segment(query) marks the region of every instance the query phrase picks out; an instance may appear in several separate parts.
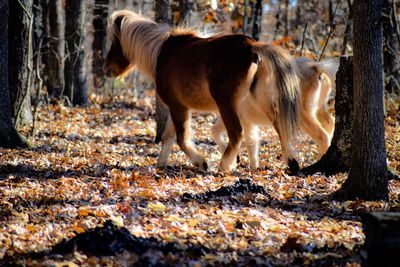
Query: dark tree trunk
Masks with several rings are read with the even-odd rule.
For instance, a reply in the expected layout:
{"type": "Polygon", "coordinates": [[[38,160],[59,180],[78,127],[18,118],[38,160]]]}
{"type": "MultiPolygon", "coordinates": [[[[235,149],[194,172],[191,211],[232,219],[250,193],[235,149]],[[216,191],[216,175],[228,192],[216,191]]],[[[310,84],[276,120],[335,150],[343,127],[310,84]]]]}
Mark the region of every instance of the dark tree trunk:
{"type": "Polygon", "coordinates": [[[278,10],[276,14],[275,15],[276,22],[275,27],[274,35],[273,40],[276,40],[278,36],[279,32],[280,29],[282,24],[281,21],[281,14],[282,12],[281,3],[279,0],[277,4],[278,6],[278,10]]]}
{"type": "MultiPolygon", "coordinates": [[[[48,4],[49,0],[33,0],[33,52],[34,85],[33,88],[40,91],[43,84],[42,74],[43,72],[43,65],[46,60],[42,55],[48,52],[45,48],[46,43],[48,38],[48,15],[47,17],[48,9],[48,4]]],[[[34,102],[38,103],[39,99],[34,99],[34,102]]]]}
{"type": "Polygon", "coordinates": [[[347,45],[351,40],[351,36],[352,18],[352,7],[351,0],[347,0],[348,13],[348,17],[346,23],[346,27],[344,32],[341,55],[345,55],[347,50],[347,45]]]}
{"type": "MultiPolygon", "coordinates": [[[[155,141],[160,143],[162,135],[164,131],[169,114],[169,111],[167,106],[161,101],[160,97],[156,94],[156,130],[156,134],[155,141]]],[[[159,23],[169,23],[168,15],[169,11],[169,1],[167,0],[156,0],[155,3],[155,21],[159,23]]]]}
{"type": "Polygon", "coordinates": [[[65,52],[64,19],[63,0],[50,0],[49,3],[48,13],[49,29],[49,40],[47,57],[46,72],[48,76],[47,86],[49,95],[60,99],[63,94],[65,82],[64,81],[64,66],[65,52]]]}
{"type": "Polygon", "coordinates": [[[386,155],[384,136],[383,80],[382,73],[383,68],[382,63],[382,31],[380,23],[381,13],[381,0],[355,0],[353,6],[353,13],[354,25],[353,31],[354,61],[353,71],[354,75],[354,114],[355,118],[353,130],[352,157],[351,170],[347,179],[340,190],[336,192],[335,197],[342,199],[388,200],[388,185],[386,155]]]}
{"type": "Polygon", "coordinates": [[[259,40],[259,36],[261,31],[262,19],[262,0],[257,0],[254,9],[254,16],[252,36],[255,40],[259,40]]]}
{"type": "Polygon", "coordinates": [[[104,54],[106,49],[107,35],[107,21],[109,14],[109,0],[95,0],[94,10],[93,24],[94,32],[92,48],[93,48],[93,59],[92,66],[94,87],[99,88],[103,86],[105,82],[105,74],[103,69],[104,61],[104,54]]]}
{"type": "Polygon", "coordinates": [[[0,1],[0,13],[2,17],[0,21],[0,91],[0,147],[10,148],[21,147],[28,147],[26,140],[18,133],[12,122],[12,117],[9,86],[8,65],[8,21],[9,9],[7,0],[0,1]]]}
{"type": "Polygon", "coordinates": [[[285,7],[283,19],[284,23],[284,36],[288,36],[289,34],[290,23],[289,16],[289,0],[285,0],[285,7]]]}
{"type": "Polygon", "coordinates": [[[248,20],[249,20],[248,16],[249,0],[244,0],[244,5],[243,22],[243,34],[246,35],[247,35],[248,27],[248,20]]]}
{"type": "Polygon", "coordinates": [[[302,169],[301,172],[306,175],[310,175],[317,172],[321,172],[325,174],[330,175],[340,172],[345,172],[349,170],[351,165],[352,132],[354,119],[353,110],[353,61],[351,57],[341,57],[339,69],[336,75],[336,90],[335,107],[336,115],[334,135],[330,146],[327,152],[323,155],[319,161],[312,165],[302,169]]]}
{"type": "Polygon", "coordinates": [[[386,92],[400,94],[400,45],[397,33],[397,25],[395,15],[394,4],[389,0],[382,0],[382,14],[383,19],[382,23],[383,33],[383,53],[385,80],[385,88],[386,92]]]}
{"type": "Polygon", "coordinates": [[[65,64],[65,94],[73,105],[77,105],[82,106],[88,104],[87,89],[88,89],[87,82],[87,69],[86,62],[87,56],[85,47],[87,38],[87,25],[88,21],[86,1],[82,0],[66,0],[65,4],[66,20],[65,28],[66,50],[67,54],[65,64]]]}
{"type": "Polygon", "coordinates": [[[12,112],[14,120],[14,124],[17,126],[28,125],[32,123],[31,101],[30,97],[32,69],[31,47],[30,32],[32,21],[32,0],[25,0],[23,1],[10,1],[9,4],[9,45],[12,49],[9,52],[9,80],[11,99],[12,112]]]}

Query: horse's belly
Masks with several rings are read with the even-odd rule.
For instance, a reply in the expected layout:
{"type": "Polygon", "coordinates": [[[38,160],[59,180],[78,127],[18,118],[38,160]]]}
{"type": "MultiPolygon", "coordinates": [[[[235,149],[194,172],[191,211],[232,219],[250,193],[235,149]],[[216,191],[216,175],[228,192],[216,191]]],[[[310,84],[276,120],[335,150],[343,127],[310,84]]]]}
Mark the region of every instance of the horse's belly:
{"type": "Polygon", "coordinates": [[[182,87],[181,100],[188,108],[200,111],[211,112],[217,112],[218,108],[209,90],[208,84],[204,82],[199,83],[192,83],[182,87]]]}
{"type": "Polygon", "coordinates": [[[260,126],[268,126],[272,124],[273,116],[270,111],[265,110],[265,107],[260,105],[261,104],[251,99],[251,96],[248,96],[240,103],[239,108],[239,116],[241,121],[248,124],[252,124],[260,126]]]}

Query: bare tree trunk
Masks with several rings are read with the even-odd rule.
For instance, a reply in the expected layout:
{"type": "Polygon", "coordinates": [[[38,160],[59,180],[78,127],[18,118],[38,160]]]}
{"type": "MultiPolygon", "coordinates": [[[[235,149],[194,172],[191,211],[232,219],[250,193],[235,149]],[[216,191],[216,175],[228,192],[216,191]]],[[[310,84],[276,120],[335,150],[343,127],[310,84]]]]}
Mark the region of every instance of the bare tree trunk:
{"type": "Polygon", "coordinates": [[[273,40],[276,40],[277,36],[278,37],[280,26],[281,28],[281,12],[282,10],[280,1],[279,0],[277,4],[278,6],[278,10],[276,14],[275,15],[276,22],[274,34],[273,40]]]}
{"type": "Polygon", "coordinates": [[[397,34],[397,25],[395,15],[396,17],[393,1],[386,0],[382,0],[382,15],[383,19],[382,23],[383,31],[383,57],[384,63],[385,83],[385,88],[386,92],[400,94],[400,45],[399,40],[397,34]]]}
{"type": "Polygon", "coordinates": [[[285,7],[283,20],[284,22],[284,36],[288,36],[289,34],[290,23],[289,16],[289,0],[285,0],[285,7]]]}
{"type": "Polygon", "coordinates": [[[95,0],[94,11],[93,25],[94,31],[94,35],[92,47],[93,49],[93,59],[92,66],[94,87],[99,88],[103,86],[105,82],[105,75],[103,70],[104,60],[104,54],[106,49],[107,35],[107,19],[109,15],[109,0],[95,0]]]}
{"type": "MultiPolygon", "coordinates": [[[[162,135],[165,129],[166,123],[169,115],[169,111],[167,106],[163,103],[157,93],[156,95],[156,129],[156,133],[155,142],[160,142],[161,140],[162,135]]],[[[159,23],[161,22],[164,23],[169,23],[168,15],[169,11],[169,1],[167,0],[156,0],[155,3],[155,21],[159,23]]]]}
{"type": "Polygon", "coordinates": [[[28,147],[28,143],[18,132],[14,126],[12,122],[12,116],[10,98],[9,84],[8,61],[8,27],[9,11],[8,0],[0,1],[0,13],[2,17],[0,21],[0,92],[0,147],[10,148],[23,147],[28,147]]]}
{"type": "Polygon", "coordinates": [[[67,46],[66,49],[67,55],[65,63],[65,94],[73,105],[77,105],[82,106],[88,104],[87,89],[87,75],[86,62],[87,56],[85,48],[87,32],[87,19],[88,21],[86,1],[82,0],[66,0],[65,5],[66,18],[65,31],[65,37],[67,46]]]}
{"type": "MultiPolygon", "coordinates": [[[[47,33],[48,25],[48,19],[47,15],[48,9],[48,0],[33,0],[33,45],[34,79],[34,84],[33,88],[40,91],[42,89],[40,83],[41,78],[43,71],[43,67],[44,61],[42,56],[45,49],[45,45],[48,37],[48,31],[47,33]]],[[[38,99],[34,99],[34,103],[38,101],[38,99]]]]}
{"type": "Polygon", "coordinates": [[[254,9],[254,16],[252,37],[256,40],[259,40],[259,36],[261,31],[262,19],[262,0],[257,0],[254,9]]]}
{"type": "Polygon", "coordinates": [[[348,17],[346,22],[346,26],[343,38],[342,48],[341,55],[346,55],[347,45],[350,40],[349,40],[351,37],[352,17],[352,5],[350,0],[347,0],[348,12],[348,17]]]}
{"type": "Polygon", "coordinates": [[[47,87],[50,95],[59,99],[62,97],[64,90],[65,85],[64,72],[65,51],[64,16],[63,4],[63,0],[50,0],[49,3],[48,15],[49,25],[49,39],[46,69],[46,72],[48,76],[47,87]]]}
{"type": "Polygon", "coordinates": [[[340,190],[336,192],[335,197],[342,199],[386,200],[388,200],[388,185],[386,155],[384,135],[383,81],[382,70],[382,31],[380,23],[381,13],[381,0],[355,0],[353,6],[354,14],[353,12],[354,25],[353,31],[354,61],[353,71],[354,73],[354,112],[355,118],[353,130],[352,157],[351,170],[347,179],[340,190]]]}
{"type": "Polygon", "coordinates": [[[31,86],[32,64],[32,55],[31,48],[32,44],[30,38],[31,34],[32,16],[32,0],[27,0],[23,1],[10,1],[9,4],[9,47],[14,48],[9,51],[9,81],[11,97],[12,112],[14,120],[14,124],[17,126],[28,125],[32,123],[31,100],[30,96],[31,86]]]}

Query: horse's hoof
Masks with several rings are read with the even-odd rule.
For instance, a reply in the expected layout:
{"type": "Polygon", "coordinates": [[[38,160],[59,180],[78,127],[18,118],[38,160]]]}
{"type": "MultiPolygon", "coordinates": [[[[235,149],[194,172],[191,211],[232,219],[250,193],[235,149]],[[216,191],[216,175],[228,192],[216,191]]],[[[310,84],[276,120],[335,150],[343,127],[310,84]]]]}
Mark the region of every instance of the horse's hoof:
{"type": "Polygon", "coordinates": [[[288,161],[289,172],[291,175],[295,175],[299,173],[300,171],[300,167],[296,159],[292,158],[289,158],[288,161]]]}
{"type": "Polygon", "coordinates": [[[204,171],[207,171],[208,169],[208,165],[206,161],[205,160],[202,164],[202,169],[203,167],[204,171]]]}
{"type": "Polygon", "coordinates": [[[167,163],[165,162],[160,162],[156,164],[156,168],[161,170],[165,170],[167,167],[167,163]]]}

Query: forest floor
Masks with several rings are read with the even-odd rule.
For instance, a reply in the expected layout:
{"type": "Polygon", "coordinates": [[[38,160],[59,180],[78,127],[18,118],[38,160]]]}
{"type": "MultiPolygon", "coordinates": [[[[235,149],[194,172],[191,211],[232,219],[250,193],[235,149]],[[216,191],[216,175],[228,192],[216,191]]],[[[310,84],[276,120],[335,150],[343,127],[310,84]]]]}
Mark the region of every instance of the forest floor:
{"type": "MultiPolygon", "coordinates": [[[[286,174],[284,164],[279,160],[280,148],[276,134],[270,129],[263,129],[259,171],[249,171],[247,154],[243,146],[238,169],[231,174],[218,173],[217,167],[220,156],[210,136],[210,128],[215,118],[211,116],[196,116],[194,124],[196,143],[211,164],[212,170],[205,173],[193,167],[176,145],[170,159],[171,167],[160,171],[154,166],[161,146],[154,143],[155,127],[152,91],[146,91],[146,96],[136,99],[127,91],[115,98],[92,96],[93,104],[86,108],[70,108],[58,105],[43,106],[39,112],[36,137],[30,139],[36,148],[29,150],[0,149],[0,265],[49,266],[200,266],[227,265],[254,266],[263,265],[360,266],[360,249],[365,239],[359,214],[373,210],[400,211],[400,181],[389,181],[390,202],[340,201],[329,200],[328,195],[338,189],[347,177],[345,173],[327,177],[319,174],[306,177],[290,176],[286,174]]],[[[400,174],[400,121],[387,116],[386,125],[388,164],[395,173],[400,174]]],[[[300,165],[306,166],[316,161],[316,146],[305,137],[296,147],[300,165]]]]}

